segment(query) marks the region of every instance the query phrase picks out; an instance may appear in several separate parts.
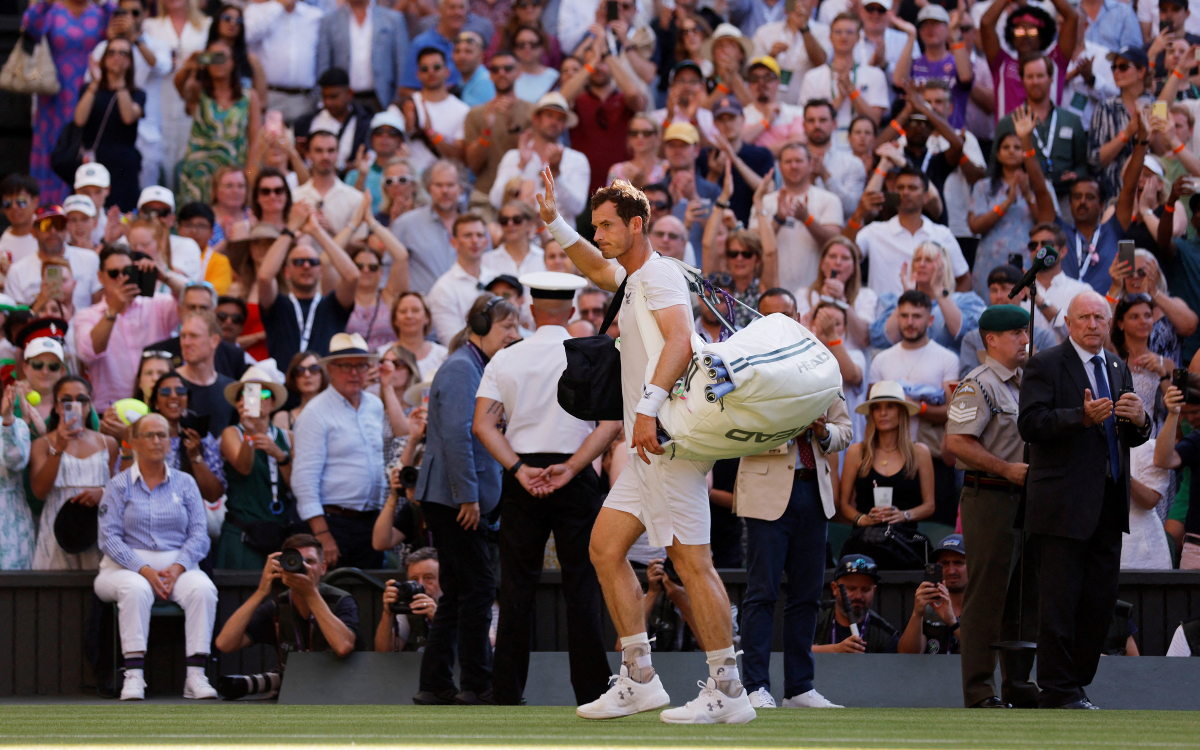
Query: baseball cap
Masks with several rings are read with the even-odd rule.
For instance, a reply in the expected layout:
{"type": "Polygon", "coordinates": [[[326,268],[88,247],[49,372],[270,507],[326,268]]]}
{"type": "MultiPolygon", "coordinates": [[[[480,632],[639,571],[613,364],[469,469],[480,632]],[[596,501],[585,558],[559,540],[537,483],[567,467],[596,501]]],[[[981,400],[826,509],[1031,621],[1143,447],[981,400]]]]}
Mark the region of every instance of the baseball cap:
{"type": "Polygon", "coordinates": [[[892,6],[891,0],[866,0],[863,6],[865,8],[871,5],[877,5],[882,6],[886,10],[891,10],[892,6]]]}
{"type": "Polygon", "coordinates": [[[24,350],[24,359],[27,361],[38,355],[48,353],[55,355],[60,362],[64,360],[64,354],[62,345],[56,339],[44,336],[32,340],[27,344],[24,350]]]}
{"type": "Polygon", "coordinates": [[[88,196],[75,194],[67,197],[62,206],[63,213],[66,214],[75,211],[81,213],[90,218],[95,217],[97,213],[96,207],[93,201],[88,196]]]}
{"type": "Polygon", "coordinates": [[[175,201],[173,193],[167,188],[160,186],[155,185],[146,187],[142,190],[137,203],[137,208],[140,209],[147,203],[156,202],[166,204],[173,213],[175,210],[175,201]]]}
{"type": "Polygon", "coordinates": [[[694,70],[702,80],[705,78],[703,71],[698,63],[689,59],[681,61],[675,64],[671,71],[669,79],[669,84],[673,82],[678,73],[686,69],[694,70]]]}
{"type": "Polygon", "coordinates": [[[961,554],[966,555],[964,540],[962,534],[955,533],[947,536],[934,548],[934,558],[942,551],[949,551],[961,554]]]}
{"type": "Polygon", "coordinates": [[[1165,174],[1163,166],[1160,160],[1152,154],[1147,153],[1144,158],[1144,166],[1149,169],[1160,178],[1164,178],[1165,174]]]}
{"type": "Polygon", "coordinates": [[[50,204],[41,206],[36,210],[34,218],[35,223],[43,219],[58,217],[65,217],[65,213],[62,206],[50,204]]]}
{"type": "Polygon", "coordinates": [[[781,77],[781,69],[775,58],[771,56],[762,56],[752,59],[747,70],[751,70],[756,67],[764,67],[772,71],[777,77],[781,77]]]}
{"type": "Polygon", "coordinates": [[[743,109],[739,100],[734,97],[726,96],[717,101],[712,111],[715,118],[725,114],[731,114],[739,116],[743,115],[743,109]]]}
{"type": "Polygon", "coordinates": [[[833,574],[833,581],[850,574],[861,574],[868,575],[877,582],[880,578],[877,565],[873,559],[865,555],[857,555],[853,554],[842,556],[833,574]]]}
{"type": "Polygon", "coordinates": [[[1106,55],[1106,59],[1111,62],[1118,58],[1125,59],[1137,67],[1144,68],[1148,67],[1149,60],[1146,53],[1140,46],[1128,45],[1114,52],[1110,52],[1106,55]]]}
{"type": "Polygon", "coordinates": [[[111,177],[107,168],[102,164],[94,162],[81,165],[76,171],[73,188],[77,190],[83,187],[93,186],[108,189],[111,185],[111,177]]]}
{"type": "Polygon", "coordinates": [[[1007,264],[995,267],[989,274],[987,278],[988,285],[1001,283],[1014,285],[1020,282],[1023,274],[1021,270],[1012,265],[1007,264]]]}
{"type": "Polygon", "coordinates": [[[934,3],[930,3],[920,10],[917,17],[917,25],[919,26],[922,22],[931,20],[949,24],[949,15],[946,9],[941,5],[934,3]]]}
{"type": "Polygon", "coordinates": [[[524,287],[515,276],[508,274],[500,274],[495,277],[485,286],[485,290],[491,292],[496,284],[501,283],[505,284],[513,288],[516,292],[518,296],[523,296],[524,292],[524,287]]]}
{"type": "Polygon", "coordinates": [[[405,129],[405,125],[401,116],[393,110],[390,109],[379,112],[372,117],[370,124],[370,131],[372,132],[381,127],[390,127],[400,132],[403,137],[405,129]]]}
{"type": "Polygon", "coordinates": [[[669,125],[664,132],[663,141],[665,143],[674,140],[680,140],[693,145],[700,142],[699,133],[695,126],[690,123],[684,122],[676,122],[669,125]]]}

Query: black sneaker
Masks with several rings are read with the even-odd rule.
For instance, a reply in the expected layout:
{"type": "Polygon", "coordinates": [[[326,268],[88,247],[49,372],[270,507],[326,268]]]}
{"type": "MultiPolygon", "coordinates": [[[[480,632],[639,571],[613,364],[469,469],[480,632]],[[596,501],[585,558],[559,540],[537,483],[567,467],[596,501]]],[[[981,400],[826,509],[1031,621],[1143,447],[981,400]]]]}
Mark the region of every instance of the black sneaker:
{"type": "Polygon", "coordinates": [[[471,691],[460,691],[455,697],[453,702],[459,705],[497,705],[490,688],[487,691],[481,694],[477,694],[471,691]]]}
{"type": "Polygon", "coordinates": [[[994,696],[982,700],[971,706],[970,708],[996,709],[1011,709],[1012,705],[1007,703],[996,697],[994,696]]]}
{"type": "Polygon", "coordinates": [[[453,690],[437,693],[423,689],[412,697],[413,703],[417,705],[453,705],[456,701],[456,694],[453,690]]]}

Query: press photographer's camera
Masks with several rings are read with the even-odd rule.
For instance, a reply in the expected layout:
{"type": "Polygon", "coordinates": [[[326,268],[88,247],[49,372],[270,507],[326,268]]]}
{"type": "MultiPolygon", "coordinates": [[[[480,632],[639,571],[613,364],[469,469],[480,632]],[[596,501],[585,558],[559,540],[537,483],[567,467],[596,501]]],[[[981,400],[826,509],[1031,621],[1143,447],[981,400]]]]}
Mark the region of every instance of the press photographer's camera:
{"type": "Polygon", "coordinates": [[[306,574],[307,570],[303,557],[299,550],[292,548],[284,550],[279,558],[279,563],[281,568],[284,572],[296,574],[306,574]]]}
{"type": "Polygon", "coordinates": [[[415,489],[419,478],[419,467],[415,466],[402,466],[397,471],[397,481],[402,490],[415,489]]]}
{"type": "Polygon", "coordinates": [[[274,672],[246,675],[229,675],[219,677],[217,681],[218,692],[225,698],[229,700],[235,700],[250,695],[260,694],[278,691],[281,683],[281,674],[274,672]]]}
{"type": "Polygon", "coordinates": [[[414,597],[419,594],[425,594],[426,590],[423,584],[417,581],[405,581],[394,585],[398,592],[398,598],[390,607],[392,613],[395,614],[409,615],[413,613],[412,606],[412,602],[414,597]]]}

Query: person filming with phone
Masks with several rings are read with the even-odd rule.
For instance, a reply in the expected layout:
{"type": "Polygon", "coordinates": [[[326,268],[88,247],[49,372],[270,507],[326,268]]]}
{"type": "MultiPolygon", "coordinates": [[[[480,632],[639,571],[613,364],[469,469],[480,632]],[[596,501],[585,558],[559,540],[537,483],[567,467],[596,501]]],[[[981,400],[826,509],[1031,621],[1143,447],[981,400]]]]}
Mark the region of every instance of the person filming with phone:
{"type": "Polygon", "coordinates": [[[944,538],[935,549],[932,563],[927,565],[924,579],[915,592],[913,612],[898,644],[898,653],[915,654],[951,654],[960,652],[959,620],[967,583],[966,551],[961,534],[951,534],[944,538]]]}

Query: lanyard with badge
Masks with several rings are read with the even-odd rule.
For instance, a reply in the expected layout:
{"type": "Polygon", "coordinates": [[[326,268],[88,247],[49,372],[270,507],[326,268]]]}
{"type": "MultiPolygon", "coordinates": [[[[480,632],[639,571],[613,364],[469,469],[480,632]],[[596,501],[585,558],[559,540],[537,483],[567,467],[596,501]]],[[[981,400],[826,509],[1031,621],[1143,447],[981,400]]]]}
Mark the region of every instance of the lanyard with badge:
{"type": "Polygon", "coordinates": [[[307,317],[304,316],[299,302],[294,293],[289,293],[289,298],[293,305],[298,327],[301,332],[299,351],[303,352],[308,350],[308,345],[314,323],[316,310],[321,298],[319,293],[315,295],[310,306],[307,317]]]}
{"type": "Polygon", "coordinates": [[[1090,266],[1098,262],[1098,255],[1096,249],[1101,226],[1098,222],[1097,226],[1087,247],[1087,252],[1085,253],[1082,241],[1082,235],[1076,230],[1077,259],[1079,268],[1078,271],[1078,279],[1082,280],[1087,270],[1088,266],[1085,266],[1085,259],[1089,261],[1090,266]]]}
{"type": "Polygon", "coordinates": [[[1044,157],[1044,161],[1043,168],[1048,176],[1052,171],[1051,152],[1056,135],[1057,114],[1058,110],[1055,108],[1050,119],[1047,142],[1043,140],[1036,126],[1033,128],[1033,136],[1037,141],[1039,149],[1044,157]]]}

